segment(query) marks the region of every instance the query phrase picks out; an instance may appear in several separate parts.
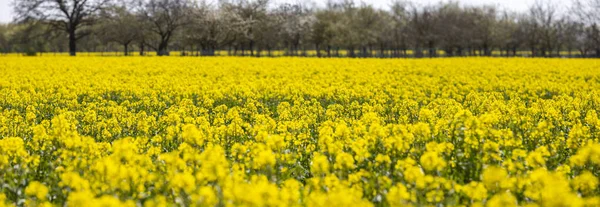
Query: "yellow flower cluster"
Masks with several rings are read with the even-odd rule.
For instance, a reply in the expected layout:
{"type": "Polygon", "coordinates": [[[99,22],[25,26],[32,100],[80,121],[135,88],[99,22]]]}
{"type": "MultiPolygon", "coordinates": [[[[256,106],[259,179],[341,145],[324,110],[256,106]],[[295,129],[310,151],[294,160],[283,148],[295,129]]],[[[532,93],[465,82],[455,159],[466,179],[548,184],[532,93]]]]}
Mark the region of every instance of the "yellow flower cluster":
{"type": "Polygon", "coordinates": [[[211,58],[174,57],[75,57],[1,57],[0,65],[0,206],[361,206],[600,206],[600,119],[597,111],[600,104],[600,66],[596,60],[576,60],[463,58],[411,60],[301,59],[294,58],[260,59],[227,57],[211,58]]]}

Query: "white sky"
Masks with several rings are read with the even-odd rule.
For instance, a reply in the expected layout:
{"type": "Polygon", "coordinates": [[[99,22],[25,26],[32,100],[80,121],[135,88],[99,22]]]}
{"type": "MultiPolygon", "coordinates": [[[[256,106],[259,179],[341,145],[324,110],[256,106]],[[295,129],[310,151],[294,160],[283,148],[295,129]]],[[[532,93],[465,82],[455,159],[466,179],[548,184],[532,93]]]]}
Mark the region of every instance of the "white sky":
{"type": "Polygon", "coordinates": [[[13,1],[11,0],[0,0],[0,23],[6,23],[11,21],[12,19],[12,8],[9,4],[13,1]]]}
{"type": "MultiPolygon", "coordinates": [[[[536,0],[457,0],[461,3],[467,5],[496,5],[509,10],[516,11],[526,11],[529,5],[533,4],[536,0]]],[[[0,23],[5,23],[11,21],[13,17],[12,13],[12,9],[11,2],[14,0],[0,0],[0,23]]],[[[363,0],[363,2],[369,3],[381,8],[387,7],[391,0],[363,0]]],[[[445,2],[449,0],[413,0],[413,2],[418,2],[418,4],[424,5],[435,4],[441,2],[445,2]]],[[[571,2],[568,0],[550,0],[555,2],[562,7],[568,6],[563,2],[571,2]]],[[[303,0],[272,0],[275,2],[290,2],[301,1],[303,0]]],[[[327,1],[325,0],[312,0],[322,5],[327,1]]],[[[362,0],[355,0],[359,2],[362,0]]]]}

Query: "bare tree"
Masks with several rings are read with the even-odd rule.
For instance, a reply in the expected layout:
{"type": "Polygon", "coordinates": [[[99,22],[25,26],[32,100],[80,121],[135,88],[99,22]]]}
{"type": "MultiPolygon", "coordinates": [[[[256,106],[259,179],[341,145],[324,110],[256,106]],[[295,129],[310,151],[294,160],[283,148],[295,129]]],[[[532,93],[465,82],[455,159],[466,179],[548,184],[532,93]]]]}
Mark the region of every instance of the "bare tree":
{"type": "Polygon", "coordinates": [[[457,2],[449,2],[441,6],[438,11],[439,21],[439,26],[436,27],[436,33],[440,34],[440,43],[447,56],[462,55],[463,51],[463,47],[470,38],[466,38],[467,36],[470,37],[474,36],[473,32],[469,31],[470,28],[466,27],[474,23],[472,22],[466,21],[471,19],[468,13],[463,10],[457,2]]]}
{"type": "Polygon", "coordinates": [[[189,23],[189,18],[188,13],[192,5],[191,0],[148,0],[146,1],[142,0],[139,2],[140,14],[146,27],[153,35],[154,38],[149,39],[147,45],[155,50],[159,56],[169,55],[168,47],[170,42],[178,30],[189,23]]]}
{"type": "Polygon", "coordinates": [[[26,20],[33,19],[40,20],[50,25],[55,29],[64,31],[68,34],[69,42],[69,51],[71,56],[75,56],[77,51],[76,41],[90,34],[90,31],[85,29],[94,23],[96,14],[111,0],[17,0],[14,9],[20,20],[26,20]]]}
{"type": "Polygon", "coordinates": [[[435,49],[438,38],[438,33],[435,32],[436,28],[438,24],[438,18],[437,13],[435,8],[431,6],[427,6],[420,9],[414,5],[412,9],[411,16],[410,27],[414,43],[414,49],[415,57],[423,57],[423,47],[429,48],[429,56],[434,57],[437,53],[436,49],[435,49]]]}
{"type": "Polygon", "coordinates": [[[241,47],[242,55],[246,55],[244,53],[246,43],[250,51],[250,55],[254,56],[254,48],[257,41],[258,41],[256,33],[258,29],[258,26],[261,21],[266,21],[269,2],[269,0],[221,0],[221,7],[228,15],[230,19],[228,20],[231,24],[235,25],[234,29],[236,30],[238,37],[234,43],[236,47],[241,47]]]}
{"type": "Polygon", "coordinates": [[[474,23],[473,28],[473,35],[475,43],[480,49],[480,55],[491,56],[493,48],[497,45],[497,34],[495,33],[497,26],[497,18],[498,14],[497,10],[495,6],[482,6],[482,7],[471,8],[471,19],[474,23]]]}
{"type": "Polygon", "coordinates": [[[122,0],[112,3],[107,0],[19,0],[13,6],[19,15],[16,23],[19,33],[5,32],[2,42],[11,51],[35,50],[40,51],[63,51],[66,45],[74,56],[76,51],[117,50],[122,47],[128,56],[131,47],[136,47],[143,56],[146,47],[153,49],[160,55],[169,55],[169,49],[181,49],[184,56],[189,51],[204,55],[215,55],[219,49],[228,49],[230,55],[246,55],[261,56],[266,50],[270,57],[272,50],[284,50],[283,55],[293,56],[307,55],[309,50],[316,50],[317,57],[322,57],[325,50],[327,57],[344,55],[339,52],[346,49],[346,57],[369,57],[375,54],[379,57],[408,57],[410,47],[415,57],[423,57],[427,53],[431,57],[438,57],[438,50],[443,50],[446,56],[468,56],[481,55],[490,56],[499,51],[502,56],[516,56],[519,50],[531,50],[531,56],[546,57],[562,56],[564,51],[579,50],[585,57],[595,54],[600,58],[600,0],[575,0],[568,16],[551,0],[538,0],[525,12],[500,11],[497,6],[466,6],[455,0],[447,1],[434,5],[419,5],[417,1],[407,0],[391,0],[388,8],[380,8],[354,0],[328,0],[324,8],[299,0],[274,5],[268,0],[122,0]],[[68,43],[53,40],[42,44],[9,44],[14,40],[29,36],[22,25],[31,20],[48,25],[43,28],[51,28],[53,37],[68,36],[68,43]],[[80,48],[75,47],[78,39],[80,48]]]}
{"type": "Polygon", "coordinates": [[[378,19],[379,23],[378,22],[377,30],[374,35],[375,37],[375,43],[377,48],[379,46],[378,57],[382,58],[387,57],[392,55],[391,52],[388,56],[385,51],[390,51],[398,48],[394,47],[395,36],[389,34],[394,34],[395,28],[394,18],[391,13],[384,10],[378,9],[377,11],[378,15],[378,19]]]}
{"type": "Polygon", "coordinates": [[[558,17],[556,5],[549,1],[538,0],[530,7],[529,14],[534,28],[537,29],[538,37],[540,39],[539,48],[542,56],[550,56],[552,51],[556,47],[557,35],[557,31],[555,25],[559,17],[558,17]]]}
{"type": "Polygon", "coordinates": [[[107,40],[115,42],[123,46],[125,56],[129,56],[129,47],[134,41],[139,39],[142,35],[142,26],[143,25],[139,24],[139,19],[131,8],[131,6],[124,3],[121,4],[113,5],[104,10],[102,15],[103,19],[100,30],[101,30],[102,34],[107,40]]]}
{"type": "MultiPolygon", "coordinates": [[[[255,35],[256,44],[255,42],[257,53],[254,55],[258,57],[262,56],[262,51],[267,49],[267,56],[273,56],[272,51],[276,48],[285,48],[285,44],[286,40],[290,40],[283,37],[284,31],[284,21],[282,17],[276,13],[269,12],[271,13],[267,13],[266,19],[263,21],[259,21],[255,26],[256,30],[255,35]]],[[[298,51],[300,47],[304,42],[306,35],[299,35],[300,38],[298,42],[297,41],[296,51],[298,51]]],[[[285,52],[289,54],[283,54],[286,55],[291,55],[288,50],[285,52]]],[[[303,54],[306,55],[306,50],[304,50],[303,54]]]]}
{"type": "Polygon", "coordinates": [[[0,24],[0,52],[4,54],[9,53],[7,52],[11,51],[11,45],[9,39],[9,33],[10,29],[8,25],[6,24],[0,24]]]}
{"type": "Polygon", "coordinates": [[[561,51],[567,50],[569,56],[572,56],[572,52],[577,46],[576,42],[579,34],[583,33],[582,26],[580,23],[573,20],[567,17],[563,17],[555,23],[555,27],[557,32],[556,35],[557,35],[556,39],[557,41],[556,54],[558,57],[562,56],[561,51]]]}
{"type": "Polygon", "coordinates": [[[287,3],[279,5],[274,11],[274,15],[271,19],[272,23],[273,22],[281,21],[280,29],[278,32],[284,44],[287,45],[288,53],[293,56],[297,56],[301,45],[306,41],[310,29],[312,18],[312,12],[308,6],[304,4],[300,3],[287,3]]]}
{"type": "Polygon", "coordinates": [[[600,57],[600,0],[575,0],[572,10],[576,17],[580,18],[579,19],[585,27],[585,32],[588,44],[592,44],[595,50],[596,57],[600,57]]]}
{"type": "Polygon", "coordinates": [[[332,21],[330,26],[332,27],[332,31],[336,34],[334,39],[332,40],[332,44],[336,46],[336,56],[339,56],[339,51],[340,47],[345,48],[347,52],[346,56],[351,57],[356,57],[356,49],[360,47],[361,41],[359,35],[358,24],[354,21],[359,18],[357,13],[358,9],[353,1],[347,0],[337,2],[329,2],[327,10],[331,13],[332,21]]]}
{"type": "Polygon", "coordinates": [[[352,20],[353,29],[356,31],[356,35],[359,41],[360,53],[362,57],[370,57],[372,54],[373,47],[382,41],[380,34],[381,34],[385,31],[386,21],[388,21],[381,11],[376,9],[371,5],[366,4],[362,3],[356,10],[356,14],[352,16],[356,19],[352,20]]]}
{"type": "Polygon", "coordinates": [[[572,9],[574,12],[575,16],[579,18],[582,22],[589,25],[598,24],[600,21],[600,0],[574,0],[572,9]]]}
{"type": "Polygon", "coordinates": [[[390,14],[392,19],[391,24],[391,33],[393,51],[392,52],[394,57],[400,57],[400,52],[405,58],[407,55],[407,51],[409,47],[410,35],[410,29],[409,24],[411,16],[409,6],[410,8],[410,2],[402,0],[396,0],[392,2],[390,9],[391,9],[390,14]]]}
{"type": "Polygon", "coordinates": [[[230,18],[229,14],[222,9],[216,8],[212,5],[202,1],[191,13],[191,24],[184,30],[184,37],[189,44],[196,46],[196,55],[202,55],[213,56],[218,48],[231,44],[235,39],[239,25],[236,24],[236,21],[230,18]]]}
{"type": "Polygon", "coordinates": [[[337,34],[336,29],[336,25],[340,20],[342,18],[341,15],[330,7],[324,9],[320,9],[314,12],[314,19],[311,26],[310,38],[315,47],[317,51],[317,56],[321,57],[321,46],[325,46],[324,50],[325,49],[327,57],[332,57],[332,48],[337,34]]]}
{"type": "MultiPolygon", "coordinates": [[[[204,56],[208,46],[210,44],[208,40],[208,36],[210,36],[210,32],[207,33],[207,29],[210,29],[217,22],[218,18],[215,11],[213,13],[208,4],[204,1],[202,2],[194,6],[189,14],[189,24],[183,28],[182,34],[183,34],[181,38],[183,43],[191,47],[192,55],[194,51],[198,56],[201,47],[204,56]]],[[[181,55],[188,55],[184,53],[181,55]]],[[[185,51],[185,45],[184,48],[185,51]]]]}
{"type": "Polygon", "coordinates": [[[515,13],[504,11],[499,18],[497,24],[495,28],[497,36],[498,45],[501,51],[501,55],[503,52],[505,56],[517,56],[517,50],[522,44],[521,38],[521,34],[519,34],[519,29],[517,21],[517,16],[515,13]]]}

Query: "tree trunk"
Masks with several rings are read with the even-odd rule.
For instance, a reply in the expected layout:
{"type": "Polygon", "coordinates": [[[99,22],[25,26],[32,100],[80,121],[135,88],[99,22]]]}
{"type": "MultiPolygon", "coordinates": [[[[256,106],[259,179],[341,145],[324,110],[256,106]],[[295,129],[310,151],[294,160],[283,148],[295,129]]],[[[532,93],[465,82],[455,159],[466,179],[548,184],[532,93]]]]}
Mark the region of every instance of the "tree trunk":
{"type": "Polygon", "coordinates": [[[122,45],[124,46],[124,56],[128,56],[128,45],[130,44],[127,43],[122,45]]]}
{"type": "Polygon", "coordinates": [[[160,56],[167,56],[169,55],[166,49],[167,48],[160,47],[158,50],[158,51],[157,55],[160,56]]]}
{"type": "Polygon", "coordinates": [[[253,56],[254,56],[254,41],[250,41],[249,45],[250,49],[249,47],[250,51],[250,55],[253,56]]]}
{"type": "Polygon", "coordinates": [[[435,57],[437,54],[437,52],[435,48],[434,49],[434,45],[433,41],[430,41],[428,44],[429,50],[429,54],[430,58],[435,57]]]}
{"type": "Polygon", "coordinates": [[[419,45],[416,45],[416,46],[413,52],[413,56],[416,58],[421,58],[423,57],[423,53],[422,50],[421,50],[419,45]]]}
{"type": "Polygon", "coordinates": [[[71,30],[70,32],[69,30],[69,52],[70,56],[76,56],[77,47],[76,46],[76,40],[77,42],[75,30],[71,30]]]}
{"type": "Polygon", "coordinates": [[[488,57],[491,56],[491,50],[488,45],[484,45],[483,50],[483,55],[488,57]]]}
{"type": "Polygon", "coordinates": [[[445,55],[447,57],[452,57],[453,56],[453,52],[452,49],[444,49],[445,55]]]}
{"type": "Polygon", "coordinates": [[[320,59],[321,55],[320,50],[320,46],[317,42],[315,45],[316,51],[317,55],[316,53],[317,57],[319,57],[320,59]]]}
{"type": "Polygon", "coordinates": [[[355,56],[354,53],[355,53],[354,48],[350,47],[352,48],[348,48],[347,51],[347,57],[349,57],[353,58],[355,56]]]}
{"type": "Polygon", "coordinates": [[[169,55],[167,49],[168,44],[166,40],[165,42],[164,40],[160,42],[158,47],[157,54],[159,56],[167,56],[169,55]]]}
{"type": "Polygon", "coordinates": [[[540,54],[541,52],[540,56],[543,57],[547,57],[546,49],[545,48],[541,49],[541,50],[540,54]]]}
{"type": "Polygon", "coordinates": [[[142,43],[140,43],[140,49],[139,54],[140,56],[144,56],[144,51],[145,47],[144,49],[145,45],[142,43]]]}

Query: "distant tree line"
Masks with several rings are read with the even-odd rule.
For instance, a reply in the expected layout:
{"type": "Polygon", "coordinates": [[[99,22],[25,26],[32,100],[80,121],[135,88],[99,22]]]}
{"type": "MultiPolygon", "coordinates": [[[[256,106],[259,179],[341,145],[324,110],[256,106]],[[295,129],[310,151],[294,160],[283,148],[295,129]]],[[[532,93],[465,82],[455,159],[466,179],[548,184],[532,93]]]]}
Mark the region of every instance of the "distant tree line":
{"type": "Polygon", "coordinates": [[[17,52],[27,54],[55,52],[68,52],[74,56],[79,52],[111,52],[120,51],[125,56],[137,51],[141,56],[152,50],[159,56],[169,55],[171,51],[181,51],[182,55],[213,56],[219,51],[226,51],[229,55],[252,56],[271,56],[275,55],[302,56],[314,55],[320,57],[412,57],[463,56],[518,56],[522,51],[533,57],[558,57],[563,56],[600,57],[600,0],[577,0],[568,8],[561,8],[549,1],[538,0],[525,12],[516,12],[503,10],[494,5],[480,6],[466,6],[453,1],[431,5],[419,5],[414,2],[402,0],[391,0],[388,8],[377,8],[371,5],[347,0],[328,1],[324,7],[306,1],[276,4],[266,0],[223,0],[213,3],[195,0],[19,0],[12,2],[17,16],[11,24],[0,25],[0,52],[5,53],[17,52]]]}

